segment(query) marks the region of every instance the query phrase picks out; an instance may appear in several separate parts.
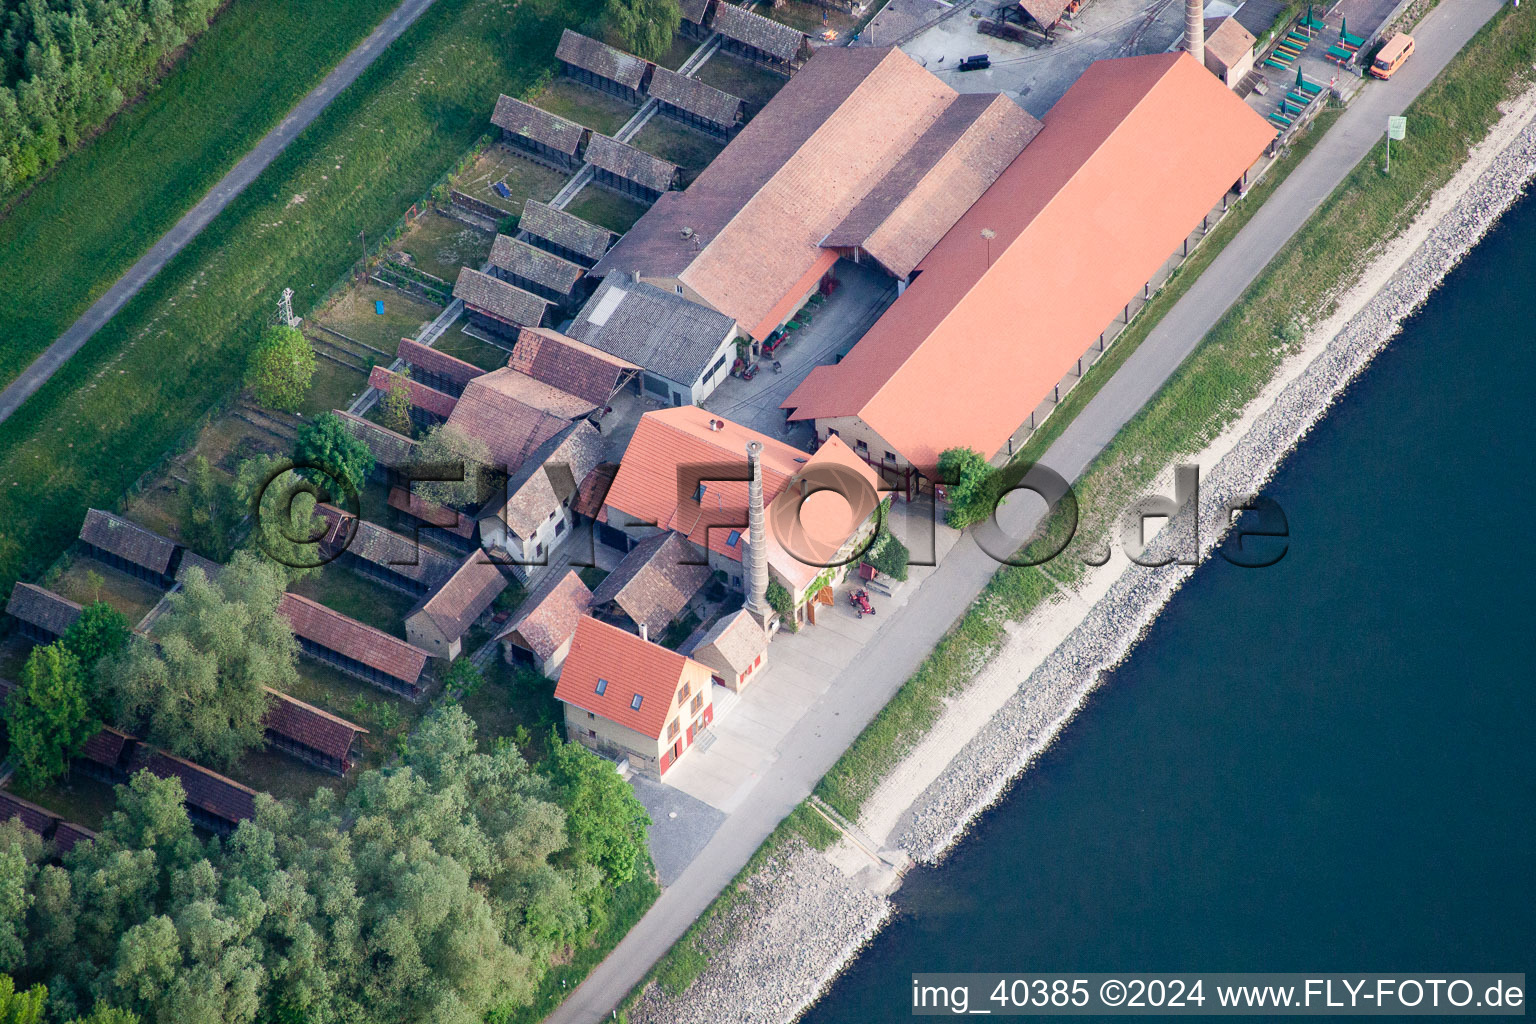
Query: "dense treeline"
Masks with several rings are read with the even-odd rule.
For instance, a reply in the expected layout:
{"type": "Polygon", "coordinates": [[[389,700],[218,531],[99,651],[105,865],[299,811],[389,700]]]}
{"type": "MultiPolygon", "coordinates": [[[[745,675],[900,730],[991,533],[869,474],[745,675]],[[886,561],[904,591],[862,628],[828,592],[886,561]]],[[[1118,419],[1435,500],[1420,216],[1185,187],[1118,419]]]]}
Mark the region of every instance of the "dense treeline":
{"type": "Polygon", "coordinates": [[[147,82],[159,63],[190,37],[205,29],[220,0],[0,0],[0,198],[37,177],[64,156],[82,137],[110,117],[147,82]]]}
{"type": "Polygon", "coordinates": [[[528,1001],[551,962],[602,927],[612,894],[627,883],[646,884],[645,811],[611,766],[578,748],[559,744],[541,770],[533,770],[510,743],[481,751],[464,711],[451,704],[424,719],[400,765],[363,773],[345,799],[323,787],[306,806],[261,797],[256,815],[226,840],[201,840],[188,822],[179,781],[140,774],[119,790],[119,805],[94,842],[80,843],[57,864],[19,822],[0,823],[0,969],[22,985],[46,985],[48,1019],[61,1022],[84,1013],[130,1012],[149,1024],[299,1024],[479,1023],[490,1011],[528,1001]]]}

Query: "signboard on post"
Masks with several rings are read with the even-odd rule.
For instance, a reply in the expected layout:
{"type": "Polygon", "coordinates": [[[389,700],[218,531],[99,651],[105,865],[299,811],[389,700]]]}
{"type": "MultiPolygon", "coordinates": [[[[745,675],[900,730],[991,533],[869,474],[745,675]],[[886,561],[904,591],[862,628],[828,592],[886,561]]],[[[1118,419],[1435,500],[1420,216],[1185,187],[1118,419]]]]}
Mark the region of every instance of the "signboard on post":
{"type": "Polygon", "coordinates": [[[1395,140],[1402,141],[1406,136],[1407,120],[1405,116],[1389,116],[1387,126],[1386,149],[1386,163],[1385,172],[1390,174],[1390,142],[1395,140]]]}

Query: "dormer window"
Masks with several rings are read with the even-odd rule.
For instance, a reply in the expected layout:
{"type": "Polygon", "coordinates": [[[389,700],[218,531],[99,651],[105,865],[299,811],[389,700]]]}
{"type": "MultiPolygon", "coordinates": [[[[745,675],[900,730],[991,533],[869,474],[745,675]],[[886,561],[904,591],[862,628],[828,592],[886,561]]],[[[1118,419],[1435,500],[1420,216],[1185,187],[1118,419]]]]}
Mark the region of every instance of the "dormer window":
{"type": "Polygon", "coordinates": [[[630,705],[632,710],[639,710],[641,706],[643,698],[641,694],[635,693],[630,705]]]}
{"type": "Polygon", "coordinates": [[[608,685],[608,681],[604,678],[600,678],[597,682],[595,690],[596,694],[600,696],[604,694],[608,685]]]}
{"type": "Polygon", "coordinates": [[[705,492],[705,484],[701,481],[697,486],[693,495],[693,501],[702,502],[705,492]]]}
{"type": "Polygon", "coordinates": [[[727,541],[727,546],[735,548],[739,543],[741,538],[741,532],[737,530],[733,530],[729,532],[726,543],[727,541]]]}

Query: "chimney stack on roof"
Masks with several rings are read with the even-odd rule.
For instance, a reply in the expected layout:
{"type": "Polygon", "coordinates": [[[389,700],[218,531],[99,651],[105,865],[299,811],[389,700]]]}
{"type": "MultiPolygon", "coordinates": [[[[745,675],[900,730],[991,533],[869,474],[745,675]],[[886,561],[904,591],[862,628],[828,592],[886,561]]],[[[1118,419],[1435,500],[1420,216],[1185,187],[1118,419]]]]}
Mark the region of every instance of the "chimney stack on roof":
{"type": "Polygon", "coordinates": [[[749,479],[748,484],[749,548],[744,566],[746,573],[746,594],[745,609],[766,630],[772,613],[766,599],[767,583],[767,565],[763,484],[760,457],[763,447],[761,442],[754,440],[747,443],[749,479]]]}
{"type": "Polygon", "coordinates": [[[1204,67],[1204,19],[1203,0],[1186,0],[1186,23],[1184,49],[1191,54],[1200,65],[1204,67]]]}

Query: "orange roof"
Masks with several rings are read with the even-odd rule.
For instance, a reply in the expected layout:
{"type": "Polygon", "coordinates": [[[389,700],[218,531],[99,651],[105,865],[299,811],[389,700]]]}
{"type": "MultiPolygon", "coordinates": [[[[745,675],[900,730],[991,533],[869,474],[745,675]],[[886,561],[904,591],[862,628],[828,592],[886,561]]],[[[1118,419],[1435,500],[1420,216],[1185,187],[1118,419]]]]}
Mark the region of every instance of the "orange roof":
{"type": "MultiPolygon", "coordinates": [[[[770,505],[796,475],[814,464],[839,461],[853,469],[875,489],[879,482],[872,469],[835,438],[812,456],[779,441],[691,405],[648,412],[642,416],[607,495],[606,505],[632,517],[681,534],[698,545],[740,561],[744,549],[747,500],[746,443],[755,440],[763,444],[761,457],[765,505],[770,505]],[[740,480],[706,479],[701,493],[696,490],[698,470],[690,477],[686,470],[696,467],[718,467],[718,475],[739,474],[740,480]],[[734,545],[728,543],[732,531],[742,534],[734,545]]],[[[826,520],[818,519],[814,533],[825,543],[826,520]]]]}
{"type": "Polygon", "coordinates": [[[571,649],[563,665],[554,697],[659,740],[674,707],[679,687],[688,675],[709,680],[710,670],[698,662],[589,616],[578,619],[571,649]],[[603,693],[597,693],[601,679],[603,693]],[[638,695],[640,707],[633,706],[638,695]]]}
{"type": "Polygon", "coordinates": [[[856,415],[913,465],[932,467],[944,449],[965,445],[992,456],[1196,225],[1259,156],[1273,136],[1273,128],[1187,54],[1166,54],[1096,62],[1045,117],[1045,128],[919,265],[920,275],[839,365],[817,367],[783,404],[797,420],[856,415]],[[984,229],[990,229],[990,267],[984,229]]]}
{"type": "Polygon", "coordinates": [[[508,473],[515,472],[527,456],[545,442],[569,426],[572,421],[589,415],[595,408],[594,404],[513,369],[500,368],[469,381],[447,419],[446,426],[485,443],[494,462],[508,473]]]}

